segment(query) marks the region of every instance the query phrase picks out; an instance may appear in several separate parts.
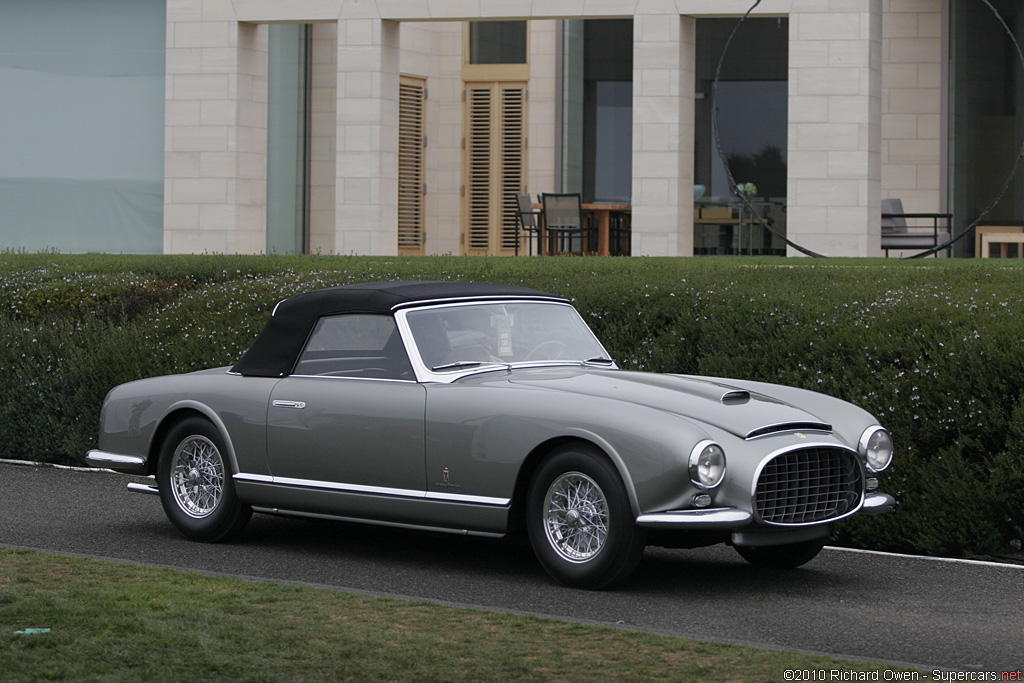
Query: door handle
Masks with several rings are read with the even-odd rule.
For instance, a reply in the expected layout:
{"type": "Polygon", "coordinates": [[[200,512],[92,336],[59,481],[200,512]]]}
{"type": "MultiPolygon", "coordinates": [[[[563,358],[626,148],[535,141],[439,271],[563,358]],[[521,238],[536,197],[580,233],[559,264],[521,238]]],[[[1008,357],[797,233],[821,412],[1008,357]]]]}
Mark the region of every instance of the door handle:
{"type": "Polygon", "coordinates": [[[272,400],[272,406],[280,408],[303,409],[306,407],[306,403],[301,401],[283,400],[272,400]]]}

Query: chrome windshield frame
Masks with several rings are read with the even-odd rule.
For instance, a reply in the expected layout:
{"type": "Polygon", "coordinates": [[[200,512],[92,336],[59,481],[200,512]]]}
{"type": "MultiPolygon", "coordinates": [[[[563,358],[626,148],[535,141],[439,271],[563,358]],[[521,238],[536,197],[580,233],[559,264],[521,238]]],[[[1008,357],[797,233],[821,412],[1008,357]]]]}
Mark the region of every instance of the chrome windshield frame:
{"type": "Polygon", "coordinates": [[[401,336],[418,382],[423,383],[452,383],[468,376],[496,372],[510,372],[515,369],[526,368],[591,366],[607,369],[616,369],[615,362],[591,363],[584,359],[546,360],[507,362],[495,362],[481,361],[476,365],[469,365],[449,370],[435,371],[424,363],[407,318],[408,314],[426,310],[447,309],[501,305],[514,306],[527,304],[532,305],[555,306],[567,309],[587,332],[604,359],[610,359],[610,355],[579,313],[571,304],[558,301],[539,299],[498,299],[462,301],[452,301],[422,306],[409,306],[400,308],[394,312],[397,327],[401,336]]]}

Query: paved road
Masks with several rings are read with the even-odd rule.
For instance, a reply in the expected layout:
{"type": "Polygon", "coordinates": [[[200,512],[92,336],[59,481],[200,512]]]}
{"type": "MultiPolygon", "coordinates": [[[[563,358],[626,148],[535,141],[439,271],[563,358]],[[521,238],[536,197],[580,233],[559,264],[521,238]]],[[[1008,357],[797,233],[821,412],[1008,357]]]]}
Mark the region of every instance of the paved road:
{"type": "Polygon", "coordinates": [[[191,543],[181,538],[164,518],[158,498],[126,491],[127,476],[0,464],[0,544],[277,581],[291,581],[364,592],[613,625],[696,638],[915,665],[929,672],[934,668],[1003,672],[1024,668],[1024,568],[934,561],[827,549],[808,566],[796,571],[756,571],[725,546],[685,552],[649,548],[631,582],[617,591],[591,592],[562,588],[549,581],[526,546],[509,542],[256,515],[238,543],[215,545],[191,543]]]}

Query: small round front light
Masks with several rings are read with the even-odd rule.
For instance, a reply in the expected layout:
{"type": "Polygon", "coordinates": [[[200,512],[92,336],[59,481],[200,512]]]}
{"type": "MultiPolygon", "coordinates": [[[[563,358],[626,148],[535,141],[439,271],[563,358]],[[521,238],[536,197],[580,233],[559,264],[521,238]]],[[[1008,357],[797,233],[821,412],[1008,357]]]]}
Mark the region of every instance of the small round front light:
{"type": "Polygon", "coordinates": [[[710,489],[719,485],[724,478],[726,463],[724,451],[720,446],[710,441],[702,441],[692,450],[689,459],[689,475],[693,483],[701,489],[710,489]]]}
{"type": "Polygon", "coordinates": [[[860,441],[860,449],[869,470],[876,473],[885,470],[891,462],[893,457],[893,443],[890,435],[884,428],[875,426],[865,431],[860,441]]]}

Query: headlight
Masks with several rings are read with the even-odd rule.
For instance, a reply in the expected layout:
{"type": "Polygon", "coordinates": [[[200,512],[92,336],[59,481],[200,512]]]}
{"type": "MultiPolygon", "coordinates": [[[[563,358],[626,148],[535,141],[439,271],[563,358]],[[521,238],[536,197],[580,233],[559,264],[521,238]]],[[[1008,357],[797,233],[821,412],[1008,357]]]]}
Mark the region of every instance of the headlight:
{"type": "Polygon", "coordinates": [[[868,469],[875,473],[880,472],[887,468],[893,459],[893,443],[888,431],[879,426],[873,426],[865,431],[860,440],[860,453],[864,457],[868,469]]]}
{"type": "Polygon", "coordinates": [[[724,477],[726,465],[724,450],[718,445],[710,441],[702,441],[695,446],[689,457],[689,476],[694,484],[703,489],[710,489],[719,485],[724,477]]]}

